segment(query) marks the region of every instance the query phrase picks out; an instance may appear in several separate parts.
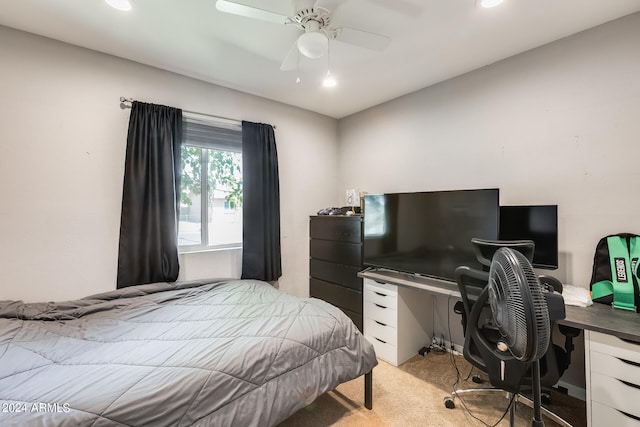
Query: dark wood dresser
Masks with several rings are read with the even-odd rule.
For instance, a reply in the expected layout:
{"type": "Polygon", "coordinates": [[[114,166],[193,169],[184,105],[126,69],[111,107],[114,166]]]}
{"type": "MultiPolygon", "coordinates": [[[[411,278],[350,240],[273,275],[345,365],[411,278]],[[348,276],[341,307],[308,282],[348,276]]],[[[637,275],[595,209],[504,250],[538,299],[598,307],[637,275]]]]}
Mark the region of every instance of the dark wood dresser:
{"type": "Polygon", "coordinates": [[[310,296],[324,300],[338,307],[351,318],[361,332],[363,329],[363,314],[362,279],[356,275],[362,270],[362,216],[340,216],[326,215],[326,216],[310,216],[310,296]]]}

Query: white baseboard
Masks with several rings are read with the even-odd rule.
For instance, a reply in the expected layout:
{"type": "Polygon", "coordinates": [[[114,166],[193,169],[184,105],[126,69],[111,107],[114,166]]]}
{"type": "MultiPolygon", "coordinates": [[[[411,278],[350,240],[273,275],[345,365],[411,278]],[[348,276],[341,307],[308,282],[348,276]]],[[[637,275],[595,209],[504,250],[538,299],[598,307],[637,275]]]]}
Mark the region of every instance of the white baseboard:
{"type": "Polygon", "coordinates": [[[443,341],[444,349],[445,350],[449,352],[453,352],[455,356],[463,356],[463,346],[454,343],[453,345],[453,349],[452,350],[452,345],[450,341],[443,341]]]}
{"type": "Polygon", "coordinates": [[[559,381],[557,385],[564,388],[568,390],[567,391],[568,395],[574,397],[583,401],[586,401],[586,389],[561,381],[559,381]]]}

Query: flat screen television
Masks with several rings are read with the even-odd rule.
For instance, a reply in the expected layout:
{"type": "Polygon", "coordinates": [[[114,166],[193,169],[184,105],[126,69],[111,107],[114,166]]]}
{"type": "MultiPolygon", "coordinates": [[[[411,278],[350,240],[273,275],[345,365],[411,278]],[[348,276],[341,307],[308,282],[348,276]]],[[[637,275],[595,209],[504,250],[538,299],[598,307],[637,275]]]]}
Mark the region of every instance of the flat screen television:
{"type": "Polygon", "coordinates": [[[523,206],[500,206],[500,221],[499,236],[500,240],[533,240],[535,244],[535,250],[532,265],[537,268],[558,269],[558,205],[525,205],[523,206]]]}
{"type": "Polygon", "coordinates": [[[498,238],[499,215],[499,189],[471,190],[378,194],[364,195],[364,223],[363,262],[366,266],[385,268],[392,270],[423,275],[451,281],[455,281],[454,270],[461,265],[466,265],[472,268],[481,269],[471,243],[473,237],[494,240],[498,238]]]}

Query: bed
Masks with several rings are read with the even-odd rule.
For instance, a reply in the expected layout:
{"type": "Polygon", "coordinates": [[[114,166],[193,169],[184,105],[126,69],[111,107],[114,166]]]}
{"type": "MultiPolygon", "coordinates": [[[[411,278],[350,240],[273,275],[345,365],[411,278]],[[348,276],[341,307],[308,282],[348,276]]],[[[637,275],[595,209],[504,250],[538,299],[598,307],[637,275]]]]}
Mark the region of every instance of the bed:
{"type": "Polygon", "coordinates": [[[344,382],[365,374],[365,398],[367,407],[371,407],[371,371],[377,363],[373,347],[340,310],[321,300],[297,298],[275,289],[267,283],[253,280],[212,280],[172,284],[164,283],[136,286],[68,302],[28,304],[17,301],[0,301],[0,425],[93,426],[273,426],[309,404],[318,396],[344,382]]]}

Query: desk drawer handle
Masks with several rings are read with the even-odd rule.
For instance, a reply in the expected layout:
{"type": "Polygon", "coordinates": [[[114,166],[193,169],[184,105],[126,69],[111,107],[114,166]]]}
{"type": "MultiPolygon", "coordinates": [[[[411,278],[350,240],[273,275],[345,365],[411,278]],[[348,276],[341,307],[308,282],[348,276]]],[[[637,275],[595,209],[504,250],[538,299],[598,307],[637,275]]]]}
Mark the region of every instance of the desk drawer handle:
{"type": "Polygon", "coordinates": [[[374,322],[382,326],[387,326],[387,324],[385,324],[376,320],[374,320],[374,322]]]}
{"type": "Polygon", "coordinates": [[[628,386],[633,388],[640,389],[640,385],[635,384],[622,380],[619,379],[617,380],[628,386]]]}
{"type": "Polygon", "coordinates": [[[634,341],[628,339],[617,337],[621,340],[627,343],[634,345],[640,345],[640,342],[634,341]]]}
{"type": "Polygon", "coordinates": [[[374,293],[380,296],[384,297],[388,296],[388,295],[375,291],[374,292],[374,293]]]}
{"type": "Polygon", "coordinates": [[[375,303],[374,304],[374,305],[380,308],[387,309],[388,307],[375,303]]]}
{"type": "Polygon", "coordinates": [[[376,340],[382,343],[386,344],[387,342],[380,339],[376,337],[374,337],[376,340]]]}
{"type": "Polygon", "coordinates": [[[640,367],[640,363],[627,360],[622,358],[619,358],[617,359],[626,364],[627,364],[638,367],[640,367]]]}
{"type": "Polygon", "coordinates": [[[627,417],[635,420],[640,421],[640,417],[635,416],[626,412],[616,409],[619,412],[627,417]]]}

